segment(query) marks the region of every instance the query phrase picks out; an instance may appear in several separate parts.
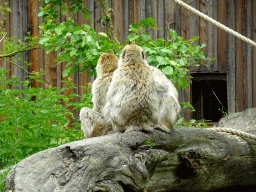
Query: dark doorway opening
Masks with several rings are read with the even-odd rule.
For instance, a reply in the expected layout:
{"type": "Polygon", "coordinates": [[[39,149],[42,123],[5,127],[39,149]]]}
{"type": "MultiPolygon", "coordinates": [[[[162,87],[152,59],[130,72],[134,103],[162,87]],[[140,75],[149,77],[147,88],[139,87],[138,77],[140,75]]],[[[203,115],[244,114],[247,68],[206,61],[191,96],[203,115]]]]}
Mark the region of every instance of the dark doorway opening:
{"type": "Polygon", "coordinates": [[[192,82],[192,93],[191,91],[192,97],[192,104],[195,110],[193,113],[193,119],[200,120],[202,119],[209,120],[212,122],[218,122],[220,118],[224,116],[224,114],[228,112],[227,99],[227,79],[226,74],[222,73],[194,73],[190,75],[193,77],[192,82]]]}

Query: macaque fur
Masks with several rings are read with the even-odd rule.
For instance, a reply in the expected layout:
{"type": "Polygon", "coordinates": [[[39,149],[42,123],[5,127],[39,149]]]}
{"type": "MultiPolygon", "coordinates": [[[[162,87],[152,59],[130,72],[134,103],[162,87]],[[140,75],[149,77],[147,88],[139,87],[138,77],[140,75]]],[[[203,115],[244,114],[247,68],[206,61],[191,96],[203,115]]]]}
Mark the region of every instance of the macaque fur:
{"type": "Polygon", "coordinates": [[[107,102],[103,111],[104,115],[108,121],[112,123],[113,130],[122,132],[128,130],[128,131],[137,130],[152,131],[153,127],[169,133],[171,127],[174,123],[180,110],[180,106],[178,102],[178,96],[175,88],[169,91],[168,91],[170,84],[164,81],[169,81],[159,69],[149,66],[145,59],[145,53],[143,49],[136,45],[126,45],[122,51],[119,59],[118,66],[113,75],[112,81],[107,94],[107,102]],[[169,107],[165,107],[170,103],[163,103],[165,101],[164,96],[171,97],[166,100],[172,102],[169,106],[175,106],[177,109],[169,111],[169,107]],[[167,115],[174,110],[175,114],[167,115]],[[171,91],[176,92],[170,94],[171,91]],[[168,121],[168,117],[172,117],[168,121]],[[157,75],[155,79],[154,75],[157,75]],[[176,98],[171,98],[173,96],[176,98]]]}
{"type": "Polygon", "coordinates": [[[109,132],[112,130],[112,125],[106,121],[104,117],[101,113],[105,105],[107,92],[111,82],[114,70],[116,70],[118,63],[118,57],[112,53],[102,53],[99,58],[97,62],[96,70],[97,74],[97,78],[95,80],[92,85],[92,101],[94,105],[93,110],[89,108],[85,107],[81,109],[80,114],[81,128],[84,133],[84,137],[93,137],[107,134],[109,132]]]}

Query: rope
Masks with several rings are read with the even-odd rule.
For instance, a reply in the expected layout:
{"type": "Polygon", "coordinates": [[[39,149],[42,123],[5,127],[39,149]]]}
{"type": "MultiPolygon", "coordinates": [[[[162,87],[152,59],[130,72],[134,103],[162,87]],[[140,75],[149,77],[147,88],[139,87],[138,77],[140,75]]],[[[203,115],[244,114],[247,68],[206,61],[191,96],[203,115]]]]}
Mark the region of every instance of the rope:
{"type": "Polygon", "coordinates": [[[247,138],[256,140],[256,135],[250,134],[242,131],[229,128],[209,128],[206,130],[211,130],[219,132],[224,132],[229,133],[235,135],[242,136],[240,137],[245,137],[247,138]]]}
{"type": "Polygon", "coordinates": [[[227,27],[224,25],[216,21],[210,17],[204,14],[190,6],[180,0],[173,0],[173,1],[189,10],[190,11],[194,13],[200,17],[201,17],[214,25],[215,25],[225,31],[233,35],[239,39],[240,39],[253,46],[256,47],[256,43],[248,38],[227,27]]]}

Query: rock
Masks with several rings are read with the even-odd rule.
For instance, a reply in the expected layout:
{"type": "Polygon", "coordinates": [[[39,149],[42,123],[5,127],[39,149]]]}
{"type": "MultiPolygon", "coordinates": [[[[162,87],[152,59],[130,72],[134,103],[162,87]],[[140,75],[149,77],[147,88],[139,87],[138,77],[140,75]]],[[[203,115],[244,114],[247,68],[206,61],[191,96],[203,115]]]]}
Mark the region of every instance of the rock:
{"type": "Polygon", "coordinates": [[[225,188],[225,192],[231,186],[246,186],[256,184],[256,141],[254,140],[228,134],[229,133],[221,133],[201,128],[176,128],[171,130],[171,133],[165,133],[155,129],[152,133],[146,133],[133,131],[128,133],[119,133],[86,139],[65,144],[58,147],[39,152],[21,161],[13,167],[7,176],[5,182],[6,191],[19,192],[17,191],[32,192],[55,192],[59,191],[64,192],[82,192],[86,191],[93,192],[99,191],[112,192],[126,192],[130,191],[137,192],[155,192],[159,191],[163,192],[174,191],[210,191],[225,188]]]}
{"type": "Polygon", "coordinates": [[[256,135],[256,108],[251,108],[244,111],[236,113],[232,113],[220,119],[220,120],[217,126],[220,127],[228,127],[239,130],[247,132],[256,135]]]}

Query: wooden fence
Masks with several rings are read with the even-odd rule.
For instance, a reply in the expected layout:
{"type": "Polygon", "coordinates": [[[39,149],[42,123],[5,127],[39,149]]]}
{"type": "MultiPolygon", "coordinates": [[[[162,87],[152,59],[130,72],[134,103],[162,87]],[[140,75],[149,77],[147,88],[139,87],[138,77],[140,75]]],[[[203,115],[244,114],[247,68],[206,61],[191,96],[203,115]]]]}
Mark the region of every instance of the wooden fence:
{"type": "MultiPolygon", "coordinates": [[[[200,36],[196,43],[201,44],[205,43],[208,45],[204,49],[205,56],[217,58],[210,65],[210,70],[203,66],[191,69],[191,73],[210,73],[214,74],[219,73],[226,74],[227,90],[227,106],[229,112],[241,111],[248,108],[256,107],[256,48],[249,45],[219,29],[211,24],[207,22],[170,0],[109,0],[109,6],[114,10],[113,18],[114,30],[120,42],[124,42],[129,34],[128,28],[130,23],[137,23],[142,19],[149,17],[154,18],[158,27],[164,29],[164,31],[153,30],[149,33],[156,37],[170,37],[169,33],[169,29],[175,29],[179,35],[186,39],[190,39],[194,36],[200,36]]],[[[186,3],[232,29],[255,41],[256,39],[256,0],[182,0],[186,3]]],[[[8,16],[6,24],[8,36],[16,36],[23,40],[28,31],[32,31],[32,36],[36,36],[40,33],[38,26],[43,22],[42,18],[37,16],[40,11],[41,0],[0,0],[0,3],[8,2],[12,11],[8,16]]],[[[56,56],[54,53],[46,54],[45,50],[38,49],[28,52],[22,53],[23,60],[33,63],[28,70],[39,71],[40,68],[44,69],[45,73],[44,79],[47,84],[55,86],[59,88],[63,86],[62,80],[66,79],[61,76],[62,72],[65,68],[65,64],[56,65],[53,61],[56,56]]],[[[85,0],[84,5],[94,13],[89,18],[94,21],[95,32],[106,31],[105,27],[101,20],[103,15],[99,3],[92,0],[85,0]]],[[[72,77],[73,81],[77,87],[73,92],[82,95],[85,90],[81,87],[91,80],[85,74],[77,71],[72,77]]],[[[0,66],[6,69],[11,69],[10,75],[18,76],[22,80],[26,79],[26,74],[21,70],[9,63],[1,60],[0,66]]],[[[180,102],[189,101],[193,103],[192,88],[190,85],[186,90],[180,90],[180,102]]],[[[79,24],[85,23],[89,24],[89,22],[84,20],[82,14],[78,13],[77,18],[79,24]]],[[[188,119],[192,116],[189,112],[183,115],[188,119]]],[[[23,66],[23,62],[17,61],[20,66],[23,66]]],[[[60,18],[60,22],[65,20],[65,18],[60,18]]]]}

